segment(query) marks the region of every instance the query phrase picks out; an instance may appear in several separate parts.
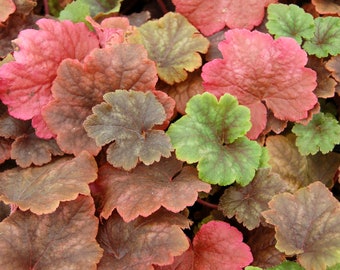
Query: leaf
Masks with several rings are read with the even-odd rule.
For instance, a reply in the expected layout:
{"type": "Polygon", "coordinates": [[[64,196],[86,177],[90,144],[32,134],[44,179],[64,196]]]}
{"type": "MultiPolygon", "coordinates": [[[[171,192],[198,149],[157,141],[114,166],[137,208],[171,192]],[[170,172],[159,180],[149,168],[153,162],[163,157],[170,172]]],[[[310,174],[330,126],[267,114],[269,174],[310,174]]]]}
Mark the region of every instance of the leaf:
{"type": "Polygon", "coordinates": [[[66,269],[96,269],[96,265],[99,261],[102,255],[102,251],[95,239],[98,228],[98,220],[94,215],[94,205],[91,197],[79,196],[75,201],[61,203],[56,211],[47,215],[37,215],[28,211],[24,212],[18,210],[0,223],[0,261],[2,269],[49,269],[53,270],[66,269]]]}
{"type": "Polygon", "coordinates": [[[312,3],[315,7],[316,11],[320,13],[321,14],[336,14],[340,15],[340,7],[339,3],[329,0],[311,0],[312,3]]]}
{"type": "Polygon", "coordinates": [[[11,157],[11,148],[12,140],[6,139],[2,137],[0,137],[0,164],[2,163],[11,157]]]}
{"type": "Polygon", "coordinates": [[[339,85],[340,79],[340,56],[334,56],[326,63],[325,67],[330,71],[331,71],[332,75],[334,78],[338,83],[336,87],[336,91],[340,96],[340,83],[339,85]]]}
{"type": "Polygon", "coordinates": [[[179,161],[173,156],[167,159],[163,158],[158,162],[148,166],[141,164],[130,172],[126,172],[114,168],[108,164],[100,167],[98,175],[98,180],[94,183],[99,192],[101,211],[100,216],[106,219],[110,216],[113,210],[116,209],[125,222],[129,222],[139,216],[147,217],[157,210],[162,206],[172,212],[178,212],[182,210],[186,207],[194,204],[198,196],[199,191],[209,192],[211,186],[198,179],[196,170],[194,168],[187,166],[182,167],[182,162],[179,161]]]}
{"type": "Polygon", "coordinates": [[[285,270],[289,269],[292,270],[304,270],[304,268],[300,266],[300,265],[295,262],[290,261],[286,261],[277,266],[268,268],[267,270],[285,270]]]}
{"type": "Polygon", "coordinates": [[[199,53],[206,53],[209,46],[209,41],[200,34],[195,27],[190,24],[185,17],[179,14],[171,12],[169,12],[158,20],[148,21],[138,28],[140,34],[139,38],[135,38],[135,42],[143,44],[148,52],[148,55],[150,59],[156,62],[158,75],[162,80],[170,84],[178,83],[184,81],[187,77],[187,71],[191,72],[198,68],[202,65],[202,60],[199,53]]]}
{"type": "Polygon", "coordinates": [[[44,138],[51,138],[53,134],[49,131],[45,130],[44,122],[35,121],[35,118],[41,118],[41,109],[52,100],[51,89],[53,80],[56,78],[58,65],[66,58],[75,58],[81,60],[93,49],[98,47],[98,41],[94,34],[90,32],[83,23],[74,24],[69,21],[60,22],[50,19],[40,19],[37,24],[41,30],[28,29],[21,31],[18,37],[14,42],[18,46],[20,50],[14,52],[15,61],[3,65],[0,69],[0,76],[2,79],[0,86],[0,97],[4,104],[8,105],[9,110],[9,114],[16,118],[27,120],[33,118],[33,125],[36,129],[37,136],[44,138]]]}
{"type": "Polygon", "coordinates": [[[296,140],[296,144],[301,154],[304,155],[312,154],[313,155],[320,151],[325,154],[333,150],[334,146],[340,143],[340,125],[333,115],[327,113],[325,114],[320,112],[320,113],[314,115],[312,120],[306,125],[299,124],[295,124],[293,128],[292,127],[292,132],[297,136],[296,140]]]}
{"type": "Polygon", "coordinates": [[[295,144],[295,136],[291,136],[285,137],[281,135],[267,137],[266,144],[270,158],[269,162],[272,167],[272,171],[278,173],[282,179],[288,182],[293,190],[306,186],[315,181],[320,181],[329,187],[333,185],[333,178],[340,164],[340,154],[336,153],[329,153],[325,155],[319,153],[313,156],[302,156],[295,144]]]}
{"type": "Polygon", "coordinates": [[[288,193],[284,193],[274,196],[269,203],[270,209],[262,213],[267,222],[275,226],[277,243],[276,246],[279,250],[285,252],[288,256],[297,255],[297,260],[305,269],[326,269],[326,267],[340,262],[340,229],[338,225],[340,221],[340,204],[337,199],[333,197],[332,193],[320,182],[315,182],[304,188],[300,189],[293,194],[288,193]]]}
{"type": "Polygon", "coordinates": [[[307,58],[306,54],[293,39],[282,37],[274,41],[270,35],[255,31],[251,32],[244,29],[229,30],[225,34],[225,40],[219,43],[219,49],[223,55],[223,59],[216,59],[204,65],[202,71],[203,85],[206,91],[210,92],[219,97],[226,93],[234,95],[238,100],[240,104],[248,107],[251,112],[252,129],[248,133],[248,138],[256,139],[266,126],[267,113],[267,109],[271,110],[276,118],[283,120],[295,121],[303,119],[308,116],[308,111],[312,109],[317,102],[317,98],[313,92],[316,86],[316,73],[311,69],[304,67],[307,62],[307,58]]]}
{"type": "Polygon", "coordinates": [[[268,209],[268,203],[274,195],[282,192],[287,191],[288,185],[282,180],[278,174],[270,172],[270,169],[259,169],[251,183],[244,187],[238,186],[233,186],[226,189],[219,202],[219,210],[223,211],[223,214],[230,218],[235,216],[238,222],[243,224],[248,230],[252,230],[260,225],[261,219],[261,212],[268,209]]]}
{"type": "Polygon", "coordinates": [[[229,225],[228,223],[220,221],[211,221],[202,226],[193,239],[193,247],[195,256],[194,265],[194,270],[200,270],[209,269],[212,264],[217,269],[240,270],[251,263],[253,259],[249,246],[242,242],[243,238],[242,233],[235,228],[229,225]]]}
{"type": "Polygon", "coordinates": [[[10,215],[10,207],[2,202],[1,200],[0,203],[0,222],[4,219],[10,215]]]}
{"type": "Polygon", "coordinates": [[[83,1],[79,0],[78,0],[67,4],[67,6],[60,12],[59,16],[59,20],[69,20],[73,22],[82,22],[86,23],[86,19],[85,18],[90,15],[90,6],[83,1]]]}
{"type": "Polygon", "coordinates": [[[12,0],[0,0],[0,4],[1,8],[0,13],[0,25],[1,27],[3,21],[4,23],[8,18],[10,14],[14,13],[14,12],[16,9],[16,7],[12,0]]]}
{"type": "Polygon", "coordinates": [[[340,53],[340,29],[339,31],[340,25],[340,18],[334,17],[328,16],[330,17],[319,17],[315,19],[315,31],[313,39],[308,40],[303,44],[303,48],[305,49],[307,53],[311,55],[315,55],[319,58],[326,57],[330,54],[331,55],[336,55],[340,53]]]}
{"type": "Polygon", "coordinates": [[[292,4],[288,5],[282,4],[270,4],[267,9],[268,15],[268,22],[265,24],[270,34],[275,35],[275,38],[284,37],[290,37],[295,39],[300,46],[302,42],[302,38],[309,39],[313,37],[314,33],[314,20],[311,14],[305,12],[303,9],[296,5],[292,4]]]}
{"type": "Polygon", "coordinates": [[[121,4],[124,0],[79,0],[83,3],[89,6],[90,10],[90,16],[96,18],[101,17],[105,17],[105,15],[110,15],[108,14],[119,12],[121,4]]]}
{"type": "Polygon", "coordinates": [[[187,238],[181,229],[189,226],[188,221],[185,217],[179,214],[175,214],[162,209],[151,215],[145,218],[140,217],[126,224],[117,213],[113,213],[109,219],[99,228],[99,233],[97,237],[99,243],[104,250],[104,255],[98,266],[98,270],[115,269],[144,270],[150,270],[154,269],[152,264],[166,265],[172,262],[174,256],[178,256],[188,249],[189,245],[187,238]]]}
{"type": "Polygon", "coordinates": [[[244,186],[252,180],[259,165],[262,152],[260,145],[256,141],[251,141],[244,136],[251,126],[249,120],[249,111],[246,107],[238,105],[237,99],[230,95],[226,94],[218,101],[216,97],[208,92],[203,94],[193,96],[187,104],[186,115],[170,125],[167,133],[170,137],[173,145],[176,150],[176,156],[181,160],[188,162],[189,164],[198,162],[199,177],[204,181],[212,184],[227,185],[231,184],[235,181],[244,186]]]}
{"type": "Polygon", "coordinates": [[[126,170],[133,169],[140,161],[147,165],[151,164],[155,161],[159,161],[162,156],[170,157],[172,148],[169,137],[163,131],[153,129],[155,125],[159,125],[163,123],[166,118],[165,112],[162,105],[151,92],[144,93],[136,91],[117,90],[114,92],[107,93],[103,96],[104,102],[92,108],[93,114],[87,117],[83,125],[89,137],[93,138],[99,147],[114,141],[109,147],[107,151],[107,158],[109,163],[116,167],[121,167],[126,170]]]}
{"type": "Polygon", "coordinates": [[[57,135],[56,140],[59,146],[64,152],[77,155],[83,150],[87,151],[96,156],[101,148],[97,146],[94,140],[87,136],[83,123],[87,116],[91,115],[91,108],[102,102],[104,94],[119,89],[129,89],[146,92],[154,89],[157,79],[155,64],[147,58],[147,53],[141,45],[123,44],[116,44],[114,46],[102,49],[96,49],[86,57],[82,63],[76,60],[69,59],[62,62],[58,70],[58,75],[54,82],[52,91],[54,100],[44,107],[42,114],[49,128],[57,135]]]}
{"type": "Polygon", "coordinates": [[[38,215],[51,213],[56,210],[60,202],[74,200],[79,194],[90,195],[88,184],[97,178],[97,166],[93,157],[86,152],[82,152],[78,157],[72,159],[68,158],[62,158],[41,167],[33,167],[22,169],[17,167],[0,173],[0,177],[2,184],[0,187],[0,199],[6,203],[17,204],[22,211],[29,210],[38,215]]]}
{"type": "Polygon", "coordinates": [[[230,28],[242,28],[251,29],[261,23],[264,17],[264,9],[271,3],[278,2],[275,0],[247,1],[248,0],[236,1],[238,2],[227,0],[208,1],[190,0],[172,0],[176,7],[176,11],[184,15],[196,27],[206,36],[209,36],[222,29],[226,26],[230,28]]]}
{"type": "Polygon", "coordinates": [[[192,246],[190,246],[189,249],[179,256],[174,257],[174,261],[171,265],[167,265],[163,266],[155,265],[154,268],[156,270],[195,270],[194,259],[194,252],[192,248],[192,246]]]}

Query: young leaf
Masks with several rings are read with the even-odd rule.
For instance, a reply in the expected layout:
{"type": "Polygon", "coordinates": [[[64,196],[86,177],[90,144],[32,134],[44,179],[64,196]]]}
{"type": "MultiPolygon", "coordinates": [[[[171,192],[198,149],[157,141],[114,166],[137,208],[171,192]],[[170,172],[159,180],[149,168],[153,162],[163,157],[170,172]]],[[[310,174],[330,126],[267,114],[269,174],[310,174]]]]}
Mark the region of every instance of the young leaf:
{"type": "Polygon", "coordinates": [[[265,211],[262,213],[267,222],[275,226],[277,243],[276,246],[279,250],[285,252],[287,256],[297,255],[297,260],[301,265],[307,269],[326,269],[327,266],[331,266],[340,262],[340,228],[338,225],[340,221],[340,203],[324,185],[319,182],[315,182],[304,188],[300,189],[293,194],[288,193],[284,193],[274,196],[269,203],[270,210],[265,211]]]}
{"type": "Polygon", "coordinates": [[[197,171],[193,168],[188,166],[182,167],[182,163],[173,156],[167,159],[163,158],[160,161],[149,166],[142,164],[138,165],[135,169],[130,172],[126,172],[114,168],[108,164],[100,167],[98,179],[94,184],[99,191],[100,189],[99,198],[101,211],[100,216],[106,219],[110,216],[113,210],[116,209],[126,223],[140,216],[148,216],[157,210],[162,206],[173,212],[178,212],[182,210],[187,206],[193,205],[197,198],[199,191],[209,192],[211,186],[197,179],[197,171]]]}
{"type": "Polygon", "coordinates": [[[282,4],[270,4],[267,9],[268,15],[268,21],[266,24],[268,31],[277,38],[281,37],[281,36],[294,38],[301,46],[302,38],[308,39],[313,37],[314,33],[314,20],[312,15],[306,12],[301,8],[296,5],[292,4],[288,5],[282,4]]]}
{"type": "Polygon", "coordinates": [[[221,0],[210,1],[190,0],[172,0],[176,7],[176,11],[184,15],[196,27],[205,35],[209,36],[223,29],[226,25],[230,28],[245,28],[249,30],[258,25],[262,22],[264,15],[264,9],[271,3],[277,2],[277,0],[269,0],[251,1],[243,0],[239,1],[221,0]]]}
{"type": "Polygon", "coordinates": [[[296,144],[301,154],[304,155],[312,154],[313,155],[320,151],[324,154],[329,153],[333,149],[336,144],[340,143],[340,126],[339,122],[335,119],[333,115],[320,112],[320,113],[314,115],[312,120],[306,125],[299,124],[295,124],[291,131],[297,136],[296,140],[296,144]]]}
{"type": "Polygon", "coordinates": [[[283,181],[278,174],[272,173],[271,174],[270,169],[259,169],[251,183],[245,187],[233,186],[225,190],[224,194],[220,197],[219,208],[229,218],[236,216],[237,221],[243,224],[247,229],[252,230],[260,225],[261,219],[261,212],[268,209],[268,203],[274,195],[286,191],[288,187],[286,182],[283,181]]]}
{"type": "Polygon", "coordinates": [[[315,55],[320,58],[325,57],[329,55],[336,55],[340,53],[340,18],[328,16],[329,17],[319,17],[315,19],[315,31],[313,39],[308,40],[303,44],[303,48],[307,51],[307,53],[311,55],[315,55]]]}
{"type": "Polygon", "coordinates": [[[148,53],[149,58],[156,62],[158,74],[160,78],[169,84],[177,83],[183,81],[187,78],[187,71],[191,72],[198,68],[202,65],[202,60],[199,53],[206,53],[209,46],[209,41],[200,34],[195,27],[190,24],[185,17],[179,14],[169,12],[158,20],[147,22],[138,28],[140,35],[136,40],[138,42],[144,45],[148,53]]]}
{"type": "Polygon", "coordinates": [[[97,237],[99,243],[104,250],[104,254],[98,266],[98,270],[120,269],[139,270],[154,270],[152,264],[165,265],[173,262],[173,257],[181,254],[188,249],[189,244],[187,239],[181,228],[189,228],[189,221],[182,215],[169,212],[162,209],[147,217],[140,217],[126,224],[117,213],[113,213],[110,217],[99,229],[99,233],[97,237]]]}
{"type": "Polygon", "coordinates": [[[245,136],[251,125],[249,111],[246,107],[239,105],[236,98],[228,94],[221,97],[219,102],[215,96],[209,93],[205,93],[191,98],[187,105],[186,112],[188,114],[171,124],[167,133],[170,137],[173,145],[176,150],[176,156],[181,160],[191,163],[198,162],[199,177],[204,181],[212,184],[227,185],[231,184],[235,181],[243,186],[247,185],[253,178],[255,174],[255,170],[259,167],[262,151],[261,147],[257,142],[248,140],[245,136]]]}
{"type": "Polygon", "coordinates": [[[61,203],[56,211],[47,215],[38,215],[34,214],[29,211],[24,212],[17,210],[0,223],[0,263],[2,269],[49,269],[53,270],[66,269],[96,269],[96,265],[99,261],[103,252],[99,246],[95,239],[98,228],[98,220],[94,215],[94,204],[91,197],[79,196],[75,201],[61,203]]]}
{"type": "Polygon", "coordinates": [[[53,80],[56,78],[58,65],[66,58],[73,58],[81,60],[93,49],[98,47],[98,40],[94,34],[90,32],[83,23],[74,24],[69,21],[60,22],[50,19],[41,19],[36,22],[40,30],[28,29],[21,31],[18,37],[14,42],[21,49],[14,52],[15,61],[3,65],[0,69],[0,76],[2,80],[0,87],[0,97],[4,104],[8,105],[10,115],[23,120],[33,119],[33,125],[36,129],[37,136],[44,138],[50,138],[54,135],[45,129],[44,121],[36,121],[35,118],[41,118],[41,111],[44,106],[52,100],[51,88],[53,80]]]}
{"type": "Polygon", "coordinates": [[[4,23],[8,18],[10,14],[14,13],[14,12],[16,9],[16,7],[12,0],[0,0],[0,7],[1,5],[0,14],[0,25],[1,27],[3,21],[4,23]]]}
{"type": "Polygon", "coordinates": [[[93,138],[99,147],[114,141],[109,147],[107,151],[107,158],[109,163],[116,167],[121,167],[127,171],[137,166],[138,160],[147,165],[160,160],[161,156],[168,157],[171,155],[172,146],[168,137],[163,131],[154,129],[154,126],[162,124],[166,118],[165,112],[162,105],[151,92],[144,93],[136,91],[117,90],[114,92],[107,93],[103,96],[104,102],[92,108],[93,114],[87,117],[83,125],[89,137],[93,138]]]}
{"type": "Polygon", "coordinates": [[[71,159],[65,157],[41,167],[32,167],[24,169],[18,168],[11,169],[0,173],[1,184],[0,189],[0,199],[6,203],[10,203],[18,205],[20,209],[24,211],[29,209],[34,213],[39,215],[43,214],[52,213],[58,206],[61,201],[69,201],[75,199],[79,194],[89,195],[90,191],[88,183],[93,182],[97,177],[97,166],[93,157],[86,152],[82,152],[78,157],[71,159]]]}
{"type": "Polygon", "coordinates": [[[308,116],[308,111],[312,109],[317,102],[317,98],[313,92],[316,86],[316,73],[312,70],[305,67],[307,60],[306,54],[293,39],[282,37],[274,41],[270,35],[255,31],[251,32],[244,29],[229,30],[225,34],[225,40],[219,43],[219,48],[223,55],[223,59],[216,59],[205,64],[202,71],[203,85],[206,91],[210,92],[219,97],[226,93],[229,93],[237,97],[240,104],[245,105],[251,110],[251,116],[252,128],[247,136],[254,139],[265,129],[267,118],[267,108],[271,110],[276,118],[283,120],[295,121],[303,119],[308,116]]]}
{"type": "Polygon", "coordinates": [[[131,89],[139,91],[146,91],[153,90],[157,81],[157,74],[154,62],[147,58],[147,53],[141,45],[131,44],[115,44],[114,46],[101,49],[96,49],[85,58],[83,64],[76,60],[66,59],[60,66],[58,70],[58,75],[54,82],[52,91],[54,100],[44,107],[43,113],[44,119],[52,131],[57,135],[56,140],[61,149],[67,153],[78,154],[84,150],[96,155],[101,148],[95,142],[92,138],[88,137],[82,123],[91,113],[91,108],[102,102],[104,94],[119,89],[131,89]]]}
{"type": "Polygon", "coordinates": [[[336,14],[340,15],[340,7],[339,3],[335,1],[323,0],[311,0],[312,4],[314,5],[317,12],[321,14],[336,14]]]}

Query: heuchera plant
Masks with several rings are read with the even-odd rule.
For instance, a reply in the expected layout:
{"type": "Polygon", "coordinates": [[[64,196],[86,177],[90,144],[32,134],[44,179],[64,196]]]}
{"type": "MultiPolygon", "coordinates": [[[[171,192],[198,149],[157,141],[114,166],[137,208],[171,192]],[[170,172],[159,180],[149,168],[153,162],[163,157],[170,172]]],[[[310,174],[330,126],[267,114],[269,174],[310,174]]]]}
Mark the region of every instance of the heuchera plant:
{"type": "Polygon", "coordinates": [[[29,269],[205,270],[210,269],[245,270],[280,269],[332,270],[340,268],[340,156],[339,152],[340,136],[340,4],[326,0],[298,1],[165,0],[148,1],[137,6],[135,1],[76,0],[65,7],[59,0],[45,0],[43,12],[35,0],[0,0],[0,268],[6,270],[29,269]]]}

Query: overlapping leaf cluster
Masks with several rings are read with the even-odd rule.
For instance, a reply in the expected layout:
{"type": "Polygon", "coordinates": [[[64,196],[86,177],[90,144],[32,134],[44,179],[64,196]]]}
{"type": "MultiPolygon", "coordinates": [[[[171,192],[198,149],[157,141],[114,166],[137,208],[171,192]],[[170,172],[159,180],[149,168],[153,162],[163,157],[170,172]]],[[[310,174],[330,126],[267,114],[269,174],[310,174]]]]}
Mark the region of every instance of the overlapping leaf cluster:
{"type": "Polygon", "coordinates": [[[0,165],[0,264],[3,269],[171,269],[194,270],[217,269],[336,269],[340,264],[340,203],[333,194],[339,187],[340,156],[336,150],[340,140],[339,110],[340,54],[340,34],[339,4],[316,0],[302,7],[274,0],[256,1],[229,1],[173,0],[174,9],[157,19],[145,13],[126,16],[119,14],[123,1],[81,0],[72,2],[62,10],[52,10],[57,18],[37,18],[33,9],[37,2],[33,0],[0,0],[0,165]]]}

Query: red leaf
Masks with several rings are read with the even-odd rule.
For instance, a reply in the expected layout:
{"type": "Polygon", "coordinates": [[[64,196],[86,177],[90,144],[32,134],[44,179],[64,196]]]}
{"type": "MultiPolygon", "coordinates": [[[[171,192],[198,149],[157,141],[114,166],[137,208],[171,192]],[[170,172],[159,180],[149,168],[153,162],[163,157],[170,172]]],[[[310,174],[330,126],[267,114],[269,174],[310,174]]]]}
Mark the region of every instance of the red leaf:
{"type": "Polygon", "coordinates": [[[295,121],[303,119],[308,116],[308,111],[313,108],[317,102],[317,98],[313,92],[316,86],[316,75],[315,71],[305,67],[307,60],[307,55],[293,39],[289,38],[281,38],[274,40],[270,35],[255,31],[251,32],[244,29],[235,29],[225,33],[225,40],[219,43],[219,49],[222,53],[224,59],[216,59],[206,64],[203,68],[202,76],[205,90],[214,94],[219,97],[226,93],[232,94],[238,98],[240,104],[248,107],[251,111],[251,116],[252,128],[248,133],[248,137],[255,139],[263,131],[266,126],[267,116],[267,108],[271,110],[276,118],[283,120],[295,121]]]}
{"type": "Polygon", "coordinates": [[[98,47],[98,41],[95,35],[89,31],[85,24],[81,23],[75,24],[69,21],[65,21],[59,22],[55,20],[47,19],[42,19],[36,22],[40,30],[29,29],[21,31],[18,37],[14,42],[18,46],[20,50],[14,52],[15,61],[9,63],[2,66],[0,70],[0,76],[2,79],[0,86],[0,97],[5,104],[9,106],[9,113],[13,116],[20,119],[27,120],[33,118],[33,125],[37,130],[37,136],[45,138],[52,138],[52,133],[44,128],[44,124],[34,119],[40,117],[42,107],[49,103],[52,99],[51,90],[52,83],[57,74],[57,68],[62,61],[67,58],[73,58],[81,60],[93,49],[98,47]]]}
{"type": "Polygon", "coordinates": [[[172,0],[176,7],[176,11],[182,14],[196,27],[205,35],[208,36],[222,29],[226,26],[230,28],[245,28],[249,30],[258,25],[263,21],[265,7],[266,7],[271,3],[277,2],[277,0],[240,0],[238,1],[226,0],[204,1],[198,0],[172,0]]]}

